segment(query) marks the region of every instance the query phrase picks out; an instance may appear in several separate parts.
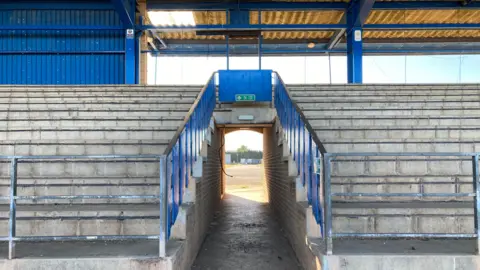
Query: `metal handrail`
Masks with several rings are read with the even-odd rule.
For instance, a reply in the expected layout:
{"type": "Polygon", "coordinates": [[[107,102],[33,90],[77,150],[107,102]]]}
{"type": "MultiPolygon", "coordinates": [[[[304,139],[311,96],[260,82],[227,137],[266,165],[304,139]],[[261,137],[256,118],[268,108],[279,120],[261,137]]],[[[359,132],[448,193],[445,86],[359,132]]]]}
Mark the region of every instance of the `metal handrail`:
{"type": "Polygon", "coordinates": [[[168,155],[171,153],[181,134],[185,129],[192,115],[198,106],[199,103],[209,86],[209,82],[215,79],[215,74],[216,76],[217,72],[213,72],[208,81],[206,85],[204,85],[194,102],[187,113],[187,115],[185,116],[183,121],[178,128],[174,136],[173,136],[164,152],[164,155],[168,155]]]}
{"type": "Polygon", "coordinates": [[[38,156],[0,156],[0,159],[6,159],[10,160],[10,187],[9,196],[0,197],[0,200],[5,200],[9,201],[9,215],[8,219],[9,223],[8,237],[0,237],[0,241],[8,241],[9,245],[8,250],[8,258],[11,259],[15,258],[15,248],[16,242],[29,241],[82,241],[105,240],[149,239],[159,239],[160,250],[159,251],[159,257],[165,256],[165,251],[166,239],[162,233],[167,229],[162,227],[163,222],[166,218],[160,210],[160,235],[100,235],[78,236],[16,236],[16,202],[22,200],[67,200],[92,199],[160,199],[160,208],[165,205],[161,203],[166,196],[166,193],[161,192],[165,189],[160,189],[160,195],[60,195],[38,196],[17,196],[18,166],[20,160],[29,160],[34,163],[37,162],[45,162],[49,160],[61,160],[65,161],[72,160],[99,160],[98,163],[102,160],[120,159],[124,160],[129,159],[136,159],[138,163],[148,159],[155,159],[160,161],[159,178],[160,186],[166,183],[166,175],[162,173],[165,167],[165,155],[74,155],[52,156],[40,155],[38,156]]]}
{"type": "Polygon", "coordinates": [[[311,135],[313,140],[315,143],[319,148],[322,154],[327,152],[323,144],[318,137],[318,136],[306,117],[303,112],[303,111],[298,105],[293,98],[288,90],[287,86],[279,75],[277,71],[272,72],[277,76],[280,82],[283,86],[287,95],[289,98],[296,111],[299,115],[304,124],[306,129],[308,130],[311,135]]]}
{"type": "Polygon", "coordinates": [[[322,183],[320,174],[316,171],[316,167],[315,161],[326,153],[326,149],[318,138],[316,133],[303,113],[301,109],[293,99],[278,73],[274,72],[275,85],[274,86],[274,103],[279,121],[283,129],[285,138],[294,161],[297,166],[297,172],[302,185],[306,188],[307,201],[312,207],[312,211],[316,221],[320,226],[320,230],[323,235],[324,232],[323,225],[324,215],[322,207],[322,183]]]}
{"type": "MultiPolygon", "coordinates": [[[[323,162],[325,193],[324,201],[325,211],[325,231],[326,235],[324,236],[327,255],[333,253],[333,238],[344,238],[355,239],[370,238],[374,239],[379,238],[394,238],[398,239],[407,238],[428,238],[432,239],[439,238],[477,238],[477,253],[480,252],[480,215],[478,211],[480,210],[480,193],[479,152],[474,152],[470,153],[466,152],[423,152],[394,152],[372,153],[365,152],[361,153],[325,153],[323,162]],[[473,197],[474,201],[473,205],[474,209],[474,233],[350,233],[333,232],[332,225],[333,221],[332,206],[332,196],[355,197],[403,197],[422,198],[435,197],[439,198],[446,197],[473,197]],[[426,193],[420,188],[420,192],[398,193],[347,192],[343,193],[339,192],[332,192],[331,188],[332,184],[332,170],[331,165],[333,161],[338,162],[349,162],[349,160],[335,159],[337,157],[407,157],[405,156],[416,157],[471,157],[472,167],[472,176],[473,192],[435,193],[426,193]]],[[[425,159],[417,159],[416,162],[430,162],[435,160],[425,159]]],[[[371,162],[373,160],[366,159],[358,161],[371,162]]],[[[453,161],[457,161],[461,159],[450,159],[453,161]]],[[[376,160],[372,162],[383,161],[384,160],[376,160]]],[[[404,161],[402,158],[397,161],[404,161]]],[[[376,177],[383,177],[382,174],[376,177]]],[[[353,177],[351,176],[342,176],[345,177],[353,177]]]]}
{"type": "Polygon", "coordinates": [[[205,138],[216,104],[216,83],[215,85],[216,72],[214,72],[209,79],[207,83],[202,89],[193,103],[183,121],[180,125],[164,152],[166,157],[165,172],[167,184],[165,188],[166,194],[170,194],[170,202],[168,196],[165,198],[164,209],[161,210],[168,214],[165,226],[167,229],[165,237],[168,239],[170,235],[170,231],[178,215],[180,206],[183,201],[184,188],[188,188],[190,178],[193,174],[193,170],[194,164],[200,155],[202,143],[205,138]]]}

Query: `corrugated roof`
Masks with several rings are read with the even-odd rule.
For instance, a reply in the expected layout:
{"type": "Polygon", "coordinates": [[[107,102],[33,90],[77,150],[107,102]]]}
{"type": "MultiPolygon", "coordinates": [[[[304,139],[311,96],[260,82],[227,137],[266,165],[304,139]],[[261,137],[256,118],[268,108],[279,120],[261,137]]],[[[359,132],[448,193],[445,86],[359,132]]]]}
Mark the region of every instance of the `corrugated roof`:
{"type": "MultiPolygon", "coordinates": [[[[408,24],[437,23],[480,23],[480,10],[373,10],[370,14],[366,21],[367,24],[399,24],[404,23],[408,24]]],[[[339,11],[329,10],[331,11],[262,11],[261,15],[262,24],[334,24],[339,23],[345,12],[339,11]]],[[[480,37],[480,30],[402,30],[384,31],[365,31],[364,38],[424,38],[476,38],[480,37]]],[[[274,40],[283,39],[320,39],[329,38],[334,33],[330,31],[292,32],[264,32],[264,39],[270,39],[274,40]]],[[[194,16],[196,24],[226,24],[226,16],[225,12],[213,11],[204,11],[200,12],[194,12],[194,16]]],[[[223,39],[223,36],[198,36],[193,32],[184,32],[174,33],[170,32],[161,34],[164,39],[223,39]]],[[[250,24],[258,24],[258,11],[252,11],[250,15],[250,24]]],[[[327,0],[323,1],[310,0],[310,2],[332,2],[327,0]]],[[[333,2],[346,2],[341,0],[334,0],[333,2]]],[[[296,2],[294,0],[285,2],[296,2]]]]}

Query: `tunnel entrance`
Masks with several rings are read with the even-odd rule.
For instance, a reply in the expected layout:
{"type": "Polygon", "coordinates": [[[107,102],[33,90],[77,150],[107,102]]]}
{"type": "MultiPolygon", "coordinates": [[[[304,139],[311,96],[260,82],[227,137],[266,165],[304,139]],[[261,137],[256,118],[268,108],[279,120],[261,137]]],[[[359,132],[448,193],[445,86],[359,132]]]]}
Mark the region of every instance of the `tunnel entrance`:
{"type": "Polygon", "coordinates": [[[207,236],[191,269],[300,269],[296,256],[285,235],[269,203],[263,157],[265,130],[274,129],[269,125],[267,126],[245,126],[221,127],[222,139],[220,152],[222,163],[222,180],[223,196],[209,229],[207,236]]]}
{"type": "Polygon", "coordinates": [[[225,193],[239,198],[260,203],[268,203],[268,198],[265,183],[263,164],[263,128],[244,128],[226,128],[224,137],[223,164],[223,181],[225,185],[225,193]]]}

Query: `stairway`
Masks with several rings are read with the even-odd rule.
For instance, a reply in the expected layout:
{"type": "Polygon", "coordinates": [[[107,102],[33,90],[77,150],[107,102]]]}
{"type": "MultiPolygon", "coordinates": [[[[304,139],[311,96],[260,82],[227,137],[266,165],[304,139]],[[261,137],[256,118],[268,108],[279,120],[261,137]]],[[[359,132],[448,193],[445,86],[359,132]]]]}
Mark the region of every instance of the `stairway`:
{"type": "MultiPolygon", "coordinates": [[[[289,91],[307,118],[328,152],[335,153],[376,152],[480,152],[480,87],[476,85],[337,85],[333,86],[317,85],[289,85],[289,91]]],[[[333,232],[349,233],[473,233],[474,229],[472,199],[463,197],[356,197],[338,196],[333,198],[333,232]]],[[[390,193],[447,193],[456,194],[472,192],[472,161],[470,157],[426,157],[397,157],[339,158],[332,166],[332,192],[390,193]]]]}
{"type": "MultiPolygon", "coordinates": [[[[119,85],[115,86],[75,86],[71,87],[47,86],[36,87],[0,86],[0,155],[8,156],[49,155],[161,155],[183,120],[201,88],[197,86],[164,86],[160,87],[119,85]]],[[[158,221],[159,210],[157,199],[111,199],[101,198],[74,200],[30,200],[17,202],[17,236],[121,235],[158,235],[159,228],[158,221]]],[[[97,160],[86,160],[20,162],[18,166],[18,196],[85,195],[158,195],[158,161],[150,159],[109,159],[97,160]]],[[[9,159],[0,164],[0,196],[8,196],[10,182],[9,159]]],[[[8,205],[4,201],[1,214],[0,235],[8,236],[8,205]]]]}

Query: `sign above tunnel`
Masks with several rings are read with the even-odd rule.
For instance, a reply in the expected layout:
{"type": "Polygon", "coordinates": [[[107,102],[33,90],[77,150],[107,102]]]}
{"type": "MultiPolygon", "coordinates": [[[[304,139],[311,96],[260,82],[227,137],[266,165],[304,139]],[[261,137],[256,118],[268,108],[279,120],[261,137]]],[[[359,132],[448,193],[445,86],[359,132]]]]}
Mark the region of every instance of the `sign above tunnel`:
{"type": "Polygon", "coordinates": [[[218,72],[219,80],[219,101],[222,103],[251,102],[272,102],[272,70],[221,70],[218,72]]]}
{"type": "Polygon", "coordinates": [[[252,102],[256,100],[256,96],[253,94],[239,94],[235,95],[236,102],[252,102]]]}

